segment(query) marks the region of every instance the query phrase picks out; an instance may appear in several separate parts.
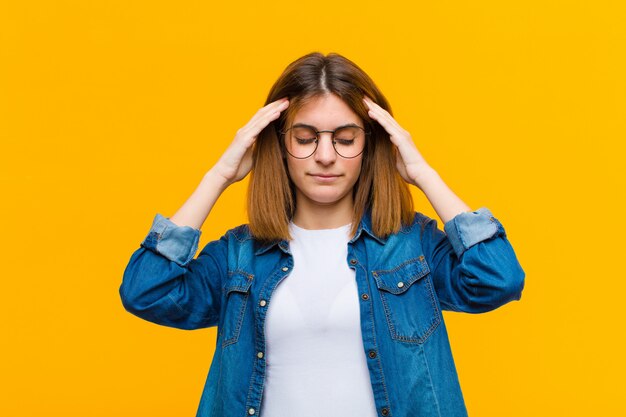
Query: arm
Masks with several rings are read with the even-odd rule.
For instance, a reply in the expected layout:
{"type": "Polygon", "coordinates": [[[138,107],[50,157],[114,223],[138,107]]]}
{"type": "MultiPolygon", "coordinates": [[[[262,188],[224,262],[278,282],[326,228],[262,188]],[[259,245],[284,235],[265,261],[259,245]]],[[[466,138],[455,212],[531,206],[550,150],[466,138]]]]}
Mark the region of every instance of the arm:
{"type": "Polygon", "coordinates": [[[150,231],[138,248],[132,255],[123,275],[123,280],[119,290],[122,303],[126,310],[135,315],[148,321],[161,325],[189,330],[217,325],[219,319],[221,288],[221,283],[226,275],[226,265],[228,241],[227,235],[206,245],[196,260],[192,259],[196,252],[201,232],[188,226],[178,226],[160,214],[156,214],[150,231]]]}
{"type": "Polygon", "coordinates": [[[444,224],[453,218],[458,214],[471,211],[470,207],[461,200],[445,183],[435,170],[427,166],[417,174],[417,176],[412,182],[422,190],[444,224]]]}
{"type": "Polygon", "coordinates": [[[188,226],[195,229],[200,229],[221,194],[232,182],[228,181],[218,172],[216,167],[212,167],[204,176],[197,188],[188,199],[173,216],[169,217],[169,220],[178,226],[188,226]]]}
{"type": "Polygon", "coordinates": [[[444,224],[445,233],[437,228],[437,221],[424,216],[422,227],[422,246],[428,263],[431,267],[431,274],[442,309],[472,313],[480,313],[490,311],[511,301],[520,299],[525,284],[525,273],[519,263],[502,225],[487,208],[481,208],[476,211],[460,213],[444,224]]]}
{"type": "Polygon", "coordinates": [[[123,275],[123,279],[119,291],[123,306],[129,312],[148,321],[161,325],[190,330],[218,325],[221,294],[221,284],[227,273],[227,236],[206,245],[197,259],[193,259],[196,253],[201,233],[200,228],[220,195],[229,184],[213,168],[206,173],[198,187],[181,208],[170,218],[157,213],[150,230],[138,249],[132,255],[123,275]]]}
{"type": "Polygon", "coordinates": [[[404,180],[422,190],[443,222],[445,233],[437,229],[437,222],[424,216],[422,223],[422,248],[432,271],[432,277],[439,300],[444,309],[477,313],[492,310],[512,300],[519,300],[524,286],[525,275],[506,236],[504,229],[498,220],[493,217],[488,209],[482,208],[473,212],[444,182],[435,170],[431,168],[417,149],[409,133],[401,127],[387,111],[367,97],[363,99],[370,110],[368,114],[385,128],[397,149],[397,170],[404,180]]]}
{"type": "Polygon", "coordinates": [[[228,232],[218,240],[208,243],[197,258],[193,259],[197,250],[202,225],[222,192],[231,184],[244,178],[252,168],[252,147],[259,133],[287,107],[289,101],[277,100],[260,109],[245,126],[238,130],[234,140],[215,165],[206,173],[198,187],[185,203],[171,218],[156,214],[150,230],[138,249],[133,253],[125,270],[119,291],[122,302],[127,311],[144,319],[158,324],[185,329],[193,329],[217,325],[219,321],[222,285],[227,275],[228,243],[228,232]]]}
{"type": "Polygon", "coordinates": [[[473,212],[445,183],[435,170],[424,163],[412,182],[422,190],[443,222],[445,233],[439,230],[435,220],[429,219],[424,226],[422,245],[429,264],[433,269],[432,277],[438,297],[443,309],[476,313],[489,311],[513,300],[519,300],[524,286],[525,275],[507,238],[503,226],[486,207],[473,212]]]}

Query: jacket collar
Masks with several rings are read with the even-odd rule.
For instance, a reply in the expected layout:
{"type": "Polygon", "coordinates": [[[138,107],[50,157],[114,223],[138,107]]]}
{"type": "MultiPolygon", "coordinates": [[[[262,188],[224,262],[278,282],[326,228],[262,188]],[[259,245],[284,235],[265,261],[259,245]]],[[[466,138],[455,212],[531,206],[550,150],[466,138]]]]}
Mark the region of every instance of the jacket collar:
{"type": "MultiPolygon", "coordinates": [[[[364,232],[384,246],[388,238],[382,238],[375,235],[372,230],[371,210],[369,208],[363,216],[359,224],[356,234],[348,243],[352,243],[359,239],[363,231],[364,232]]],[[[288,241],[283,239],[281,240],[278,239],[270,242],[263,242],[255,241],[257,248],[254,255],[259,255],[264,253],[276,245],[285,253],[290,254],[288,241]]]]}

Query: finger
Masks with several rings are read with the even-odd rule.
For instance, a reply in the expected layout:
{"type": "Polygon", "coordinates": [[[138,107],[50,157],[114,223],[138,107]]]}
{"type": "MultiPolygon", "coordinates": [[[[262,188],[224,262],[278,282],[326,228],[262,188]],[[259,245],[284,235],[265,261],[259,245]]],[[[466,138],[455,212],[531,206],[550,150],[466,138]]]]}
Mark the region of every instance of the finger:
{"type": "Polygon", "coordinates": [[[366,101],[366,102],[370,108],[370,111],[375,115],[377,120],[387,121],[390,125],[394,126],[398,129],[403,130],[403,129],[390,113],[371,100],[368,101],[370,102],[366,101]]]}
{"type": "Polygon", "coordinates": [[[391,115],[383,109],[379,107],[378,109],[374,108],[370,112],[373,119],[379,122],[384,129],[389,133],[391,142],[406,154],[405,150],[411,149],[415,147],[409,133],[399,125],[391,115]]]}
{"type": "Polygon", "coordinates": [[[250,127],[256,132],[255,135],[268,125],[272,121],[277,119],[280,115],[289,105],[289,101],[283,101],[276,107],[267,112],[258,115],[258,117],[253,118],[250,122],[250,127]]]}
{"type": "Polygon", "coordinates": [[[288,97],[284,97],[280,99],[270,103],[266,106],[264,107],[270,110],[275,110],[275,109],[280,107],[290,100],[287,99],[289,98],[288,97]]]}
{"type": "Polygon", "coordinates": [[[258,110],[251,120],[255,120],[261,118],[274,114],[275,112],[279,112],[279,113],[287,107],[289,102],[287,97],[283,98],[275,101],[269,104],[258,110]]]}
{"type": "Polygon", "coordinates": [[[365,103],[369,106],[369,110],[381,115],[387,115],[391,117],[392,118],[390,114],[384,109],[376,103],[375,102],[368,98],[366,99],[364,98],[365,103]]]}
{"type": "Polygon", "coordinates": [[[289,104],[289,100],[282,99],[271,103],[257,111],[257,112],[242,129],[243,131],[256,135],[272,121],[278,118],[281,112],[285,110],[289,104]]]}
{"type": "Polygon", "coordinates": [[[409,137],[410,135],[389,113],[380,108],[380,110],[376,109],[371,110],[370,114],[374,120],[378,121],[392,137],[392,139],[395,143],[397,139],[395,138],[405,137],[409,137]]]}
{"type": "Polygon", "coordinates": [[[407,134],[405,130],[389,115],[386,115],[376,109],[372,109],[369,113],[372,118],[380,123],[387,132],[393,137],[398,137],[403,136],[407,134]]]}

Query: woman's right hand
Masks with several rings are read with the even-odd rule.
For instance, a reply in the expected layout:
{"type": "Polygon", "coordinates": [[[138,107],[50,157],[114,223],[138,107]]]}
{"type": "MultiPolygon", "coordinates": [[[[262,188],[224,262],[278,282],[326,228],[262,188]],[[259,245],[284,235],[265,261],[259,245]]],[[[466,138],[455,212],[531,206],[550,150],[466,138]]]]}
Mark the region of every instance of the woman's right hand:
{"type": "Polygon", "coordinates": [[[279,117],[281,112],[285,110],[289,104],[287,97],[270,103],[259,109],[246,125],[238,130],[234,139],[213,168],[216,173],[223,177],[228,185],[241,180],[249,173],[252,167],[252,146],[255,142],[260,132],[271,122],[279,117]]]}

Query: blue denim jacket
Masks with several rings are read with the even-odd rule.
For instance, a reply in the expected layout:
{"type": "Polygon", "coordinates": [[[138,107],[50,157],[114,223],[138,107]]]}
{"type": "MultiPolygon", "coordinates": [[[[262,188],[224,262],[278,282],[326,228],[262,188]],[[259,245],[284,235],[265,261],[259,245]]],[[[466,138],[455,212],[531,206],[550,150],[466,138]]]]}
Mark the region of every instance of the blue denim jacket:
{"type": "MultiPolygon", "coordinates": [[[[436,220],[416,212],[412,224],[385,239],[377,237],[372,231],[369,212],[361,220],[356,235],[348,243],[347,265],[355,271],[359,297],[362,339],[378,416],[461,417],[467,414],[441,310],[475,313],[487,312],[521,297],[525,276],[501,223],[484,207],[472,212],[461,213],[444,224],[444,232],[438,229],[436,220]]],[[[162,215],[156,214],[151,229],[139,248],[132,255],[124,273],[120,291],[121,300],[127,311],[150,322],[182,329],[194,329],[218,326],[216,349],[200,401],[196,417],[259,416],[265,373],[265,319],[273,292],[282,279],[288,277],[293,267],[293,260],[287,240],[263,244],[252,238],[247,225],[241,225],[226,232],[220,239],[208,243],[194,260],[201,231],[187,226],[178,226],[162,215]]]]}

